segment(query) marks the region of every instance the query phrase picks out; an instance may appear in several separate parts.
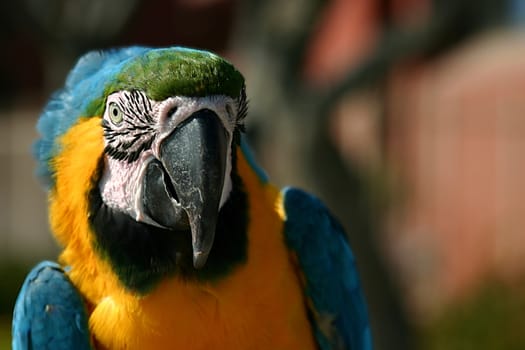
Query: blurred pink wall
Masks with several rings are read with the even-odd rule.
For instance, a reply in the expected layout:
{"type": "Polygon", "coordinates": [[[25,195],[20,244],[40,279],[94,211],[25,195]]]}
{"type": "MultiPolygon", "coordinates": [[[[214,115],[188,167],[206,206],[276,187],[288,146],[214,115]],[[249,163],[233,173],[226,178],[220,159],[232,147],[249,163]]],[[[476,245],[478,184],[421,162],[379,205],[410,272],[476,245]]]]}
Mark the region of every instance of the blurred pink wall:
{"type": "Polygon", "coordinates": [[[404,210],[396,212],[399,216],[390,231],[388,246],[395,260],[403,271],[407,289],[418,306],[425,307],[452,297],[458,297],[479,285],[484,278],[501,278],[512,281],[524,275],[525,268],[525,40],[521,33],[499,32],[483,36],[435,61],[401,67],[394,72],[389,81],[387,102],[389,130],[388,152],[391,163],[402,175],[407,197],[404,210]]]}

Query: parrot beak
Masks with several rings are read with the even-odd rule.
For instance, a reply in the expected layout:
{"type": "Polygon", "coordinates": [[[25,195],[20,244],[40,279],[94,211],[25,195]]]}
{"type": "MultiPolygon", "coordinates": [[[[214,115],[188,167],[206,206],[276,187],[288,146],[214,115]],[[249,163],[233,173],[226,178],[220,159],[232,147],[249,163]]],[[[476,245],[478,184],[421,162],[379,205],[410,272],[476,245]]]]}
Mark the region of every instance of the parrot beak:
{"type": "Polygon", "coordinates": [[[228,142],[228,135],[217,115],[212,110],[204,109],[196,112],[182,123],[160,143],[159,159],[153,161],[148,164],[143,185],[143,196],[144,206],[148,215],[160,225],[176,230],[191,230],[193,258],[193,266],[197,269],[202,268],[205,264],[213,244],[225,174],[228,142]]]}

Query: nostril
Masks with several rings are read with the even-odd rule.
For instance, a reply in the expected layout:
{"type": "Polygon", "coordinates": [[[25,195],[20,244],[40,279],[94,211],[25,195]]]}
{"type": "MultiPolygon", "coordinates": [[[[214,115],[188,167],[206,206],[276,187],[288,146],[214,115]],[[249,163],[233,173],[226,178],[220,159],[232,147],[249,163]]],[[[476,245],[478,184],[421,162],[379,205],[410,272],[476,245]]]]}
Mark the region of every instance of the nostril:
{"type": "Polygon", "coordinates": [[[166,118],[170,118],[177,112],[178,108],[177,106],[175,106],[171,107],[168,111],[166,116],[168,117],[166,118]]]}

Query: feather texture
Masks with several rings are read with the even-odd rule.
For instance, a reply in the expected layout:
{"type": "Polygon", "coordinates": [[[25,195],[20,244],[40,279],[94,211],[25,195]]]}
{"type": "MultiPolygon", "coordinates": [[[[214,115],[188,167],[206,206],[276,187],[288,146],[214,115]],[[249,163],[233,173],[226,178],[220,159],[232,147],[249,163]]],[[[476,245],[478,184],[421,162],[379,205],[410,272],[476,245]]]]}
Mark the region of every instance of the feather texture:
{"type": "Polygon", "coordinates": [[[27,276],[17,300],[14,311],[13,324],[13,335],[12,344],[13,350],[40,349],[44,350],[91,349],[86,313],[82,298],[59,265],[55,263],[45,261],[36,266],[27,276]]]}

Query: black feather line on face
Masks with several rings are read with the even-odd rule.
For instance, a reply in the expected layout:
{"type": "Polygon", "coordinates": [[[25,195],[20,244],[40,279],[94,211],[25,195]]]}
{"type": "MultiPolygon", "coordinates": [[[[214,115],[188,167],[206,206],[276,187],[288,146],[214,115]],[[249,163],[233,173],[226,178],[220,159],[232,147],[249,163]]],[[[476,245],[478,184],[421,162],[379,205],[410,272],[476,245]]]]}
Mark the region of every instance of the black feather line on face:
{"type": "MultiPolygon", "coordinates": [[[[109,156],[113,158],[118,160],[122,160],[126,161],[130,163],[136,161],[139,157],[142,152],[151,148],[154,138],[150,137],[148,140],[140,144],[140,146],[135,150],[130,152],[128,151],[119,151],[120,148],[116,148],[109,146],[109,145],[105,147],[104,152],[109,156]]],[[[120,147],[124,147],[126,145],[119,145],[120,147]]]]}
{"type": "Polygon", "coordinates": [[[246,92],[246,88],[247,87],[243,86],[241,93],[238,99],[238,110],[237,119],[236,121],[237,127],[241,132],[245,132],[245,126],[244,122],[248,112],[248,104],[246,92]]]}
{"type": "Polygon", "coordinates": [[[151,123],[153,122],[152,113],[152,108],[151,103],[147,97],[141,92],[137,90],[133,90],[130,92],[124,94],[122,98],[117,102],[124,114],[136,118],[143,124],[151,123]]]}
{"type": "Polygon", "coordinates": [[[152,126],[154,120],[152,116],[153,111],[151,101],[140,91],[134,90],[130,92],[126,92],[116,102],[118,106],[124,115],[122,123],[116,126],[103,118],[102,125],[104,130],[104,134],[107,144],[104,151],[110,157],[119,160],[130,162],[137,160],[142,152],[151,148],[152,143],[155,136],[155,132],[152,126]]]}

